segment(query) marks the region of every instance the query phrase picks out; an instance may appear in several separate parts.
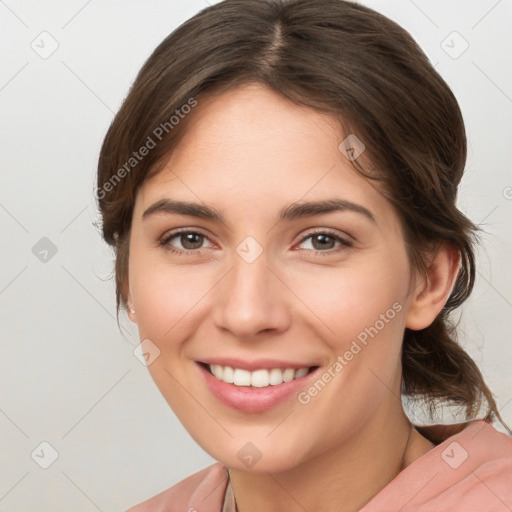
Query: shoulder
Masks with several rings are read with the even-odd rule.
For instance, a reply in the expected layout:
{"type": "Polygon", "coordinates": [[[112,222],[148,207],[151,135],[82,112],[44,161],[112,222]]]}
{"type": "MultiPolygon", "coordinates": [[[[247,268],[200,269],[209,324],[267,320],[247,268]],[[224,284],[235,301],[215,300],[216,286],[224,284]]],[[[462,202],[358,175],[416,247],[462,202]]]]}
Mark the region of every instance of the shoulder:
{"type": "Polygon", "coordinates": [[[454,498],[460,498],[457,494],[457,487],[461,496],[463,492],[466,500],[482,510],[499,511],[512,509],[512,438],[494,428],[491,423],[481,420],[474,422],[460,434],[448,440],[447,445],[441,455],[453,473],[459,472],[459,477],[456,481],[452,493],[454,498]]]}
{"type": "Polygon", "coordinates": [[[174,485],[168,489],[141,503],[127,510],[126,512],[194,512],[198,511],[205,512],[221,512],[227,481],[227,470],[224,465],[218,462],[197,472],[174,485]]]}
{"type": "Polygon", "coordinates": [[[512,439],[494,428],[488,421],[476,420],[465,424],[453,425],[439,425],[421,428],[433,439],[439,440],[439,444],[403,470],[363,508],[361,512],[397,510],[407,505],[407,511],[424,512],[435,510],[439,512],[499,512],[512,510],[512,439]]]}

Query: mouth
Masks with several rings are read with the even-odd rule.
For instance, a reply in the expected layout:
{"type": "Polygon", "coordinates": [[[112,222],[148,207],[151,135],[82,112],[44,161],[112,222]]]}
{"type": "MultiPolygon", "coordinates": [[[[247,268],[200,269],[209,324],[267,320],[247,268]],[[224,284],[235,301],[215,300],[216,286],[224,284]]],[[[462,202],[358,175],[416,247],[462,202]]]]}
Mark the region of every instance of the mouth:
{"type": "Polygon", "coordinates": [[[305,387],[309,385],[317,376],[320,366],[303,366],[299,364],[290,366],[286,364],[280,367],[278,362],[263,364],[245,363],[241,361],[232,362],[224,361],[221,365],[219,361],[203,362],[195,361],[202,376],[202,380],[210,394],[223,405],[244,413],[263,413],[291,400],[305,387]],[[246,366],[240,369],[239,366],[246,366]]]}
{"type": "Polygon", "coordinates": [[[263,388],[271,386],[276,386],[302,378],[318,368],[318,366],[303,367],[297,368],[277,368],[259,369],[252,371],[240,368],[234,368],[227,365],[200,363],[208,372],[218,380],[228,384],[232,384],[239,387],[263,388]]]}

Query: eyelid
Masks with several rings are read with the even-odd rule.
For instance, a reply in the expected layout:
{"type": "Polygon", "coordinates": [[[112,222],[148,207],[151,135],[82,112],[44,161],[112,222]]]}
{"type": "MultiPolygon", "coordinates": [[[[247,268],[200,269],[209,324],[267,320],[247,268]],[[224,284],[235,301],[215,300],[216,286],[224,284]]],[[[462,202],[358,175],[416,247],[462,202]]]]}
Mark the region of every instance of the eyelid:
{"type": "Polygon", "coordinates": [[[206,237],[210,238],[210,233],[202,228],[193,226],[189,227],[183,227],[167,230],[162,236],[162,238],[166,238],[177,235],[183,233],[195,233],[203,235],[206,237]]]}
{"type": "Polygon", "coordinates": [[[208,233],[203,230],[202,228],[195,227],[191,226],[193,227],[185,227],[172,229],[165,232],[161,237],[161,239],[164,239],[175,236],[182,233],[195,233],[203,235],[206,237],[209,237],[208,233]]]}
{"type": "Polygon", "coordinates": [[[299,238],[299,243],[312,236],[316,234],[325,234],[332,237],[342,240],[348,244],[352,244],[355,243],[355,239],[351,236],[345,232],[341,233],[337,231],[330,228],[315,228],[311,231],[309,231],[302,235],[300,239],[299,238]]]}

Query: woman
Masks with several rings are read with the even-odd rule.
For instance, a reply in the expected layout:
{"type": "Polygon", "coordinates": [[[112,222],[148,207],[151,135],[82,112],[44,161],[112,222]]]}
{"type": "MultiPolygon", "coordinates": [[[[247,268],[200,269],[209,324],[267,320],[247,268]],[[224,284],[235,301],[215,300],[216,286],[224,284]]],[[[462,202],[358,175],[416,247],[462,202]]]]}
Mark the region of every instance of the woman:
{"type": "Polygon", "coordinates": [[[512,440],[490,424],[501,416],[476,364],[457,343],[448,315],[471,293],[475,274],[473,243],[476,226],[455,207],[456,195],[466,159],[466,140],[462,115],[453,94],[406,31],[367,7],[336,0],[227,0],[198,13],[166,38],[145,63],[107,134],[99,157],[98,194],[105,240],[116,249],[117,306],[126,308],[142,339],[140,351],[158,388],[192,437],[218,461],[130,511],[354,511],[511,510],[512,440]],[[464,409],[466,422],[452,425],[414,426],[404,412],[400,396],[426,401],[432,414],[444,403],[464,409]],[[475,419],[484,406],[484,419],[475,419]]]}

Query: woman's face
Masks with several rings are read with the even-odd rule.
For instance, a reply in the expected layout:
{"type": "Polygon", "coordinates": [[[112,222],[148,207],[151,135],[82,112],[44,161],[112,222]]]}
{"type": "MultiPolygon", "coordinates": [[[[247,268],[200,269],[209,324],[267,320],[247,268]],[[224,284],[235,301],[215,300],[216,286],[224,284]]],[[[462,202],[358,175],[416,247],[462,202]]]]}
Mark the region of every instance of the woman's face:
{"type": "Polygon", "coordinates": [[[209,99],[199,99],[183,139],[169,159],[164,170],[143,184],[136,197],[130,243],[128,298],[135,312],[129,316],[136,322],[148,356],[149,370],[159,389],[193,438],[211,455],[229,467],[257,471],[276,471],[294,467],[344,442],[372,419],[396,413],[400,405],[400,350],[409,307],[409,266],[399,219],[389,202],[366,180],[355,172],[347,156],[358,154],[338,149],[344,138],[334,118],[296,105],[264,86],[250,84],[209,99]],[[302,206],[331,200],[331,208],[302,206]],[[177,202],[188,202],[188,209],[177,207],[177,202]]]}

